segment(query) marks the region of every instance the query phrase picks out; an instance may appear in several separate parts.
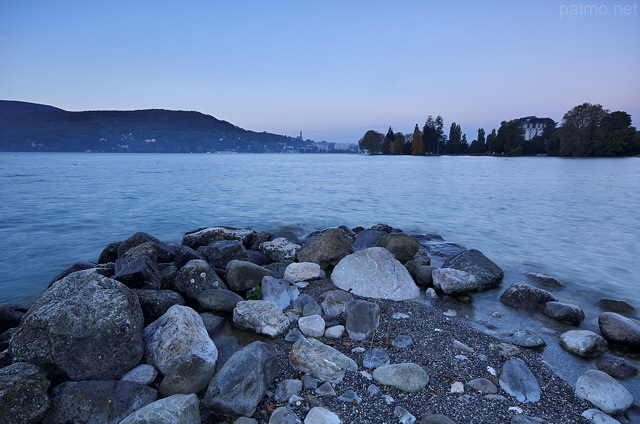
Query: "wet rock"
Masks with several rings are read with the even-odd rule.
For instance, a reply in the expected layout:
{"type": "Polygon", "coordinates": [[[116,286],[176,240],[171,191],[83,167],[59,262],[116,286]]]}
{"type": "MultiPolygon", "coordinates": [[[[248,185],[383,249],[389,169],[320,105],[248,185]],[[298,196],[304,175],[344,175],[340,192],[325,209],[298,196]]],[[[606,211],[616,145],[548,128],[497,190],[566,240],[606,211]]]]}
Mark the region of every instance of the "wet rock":
{"type": "Polygon", "coordinates": [[[143,317],[137,297],[131,290],[121,283],[88,271],[81,271],[69,275],[47,290],[33,305],[12,337],[10,351],[15,362],[30,362],[44,367],[53,366],[74,380],[119,378],[138,363],[143,355],[144,347],[142,339],[143,317]]]}
{"type": "Polygon", "coordinates": [[[505,304],[516,308],[531,309],[543,309],[546,303],[552,301],[559,301],[556,297],[550,293],[544,290],[536,288],[527,284],[520,282],[512,284],[509,288],[504,291],[500,297],[500,301],[505,304]]]}
{"type": "MultiPolygon", "coordinates": [[[[88,270],[96,268],[96,264],[92,262],[76,262],[71,265],[62,271],[54,277],[48,285],[49,288],[56,282],[62,279],[72,273],[78,271],[88,270]]],[[[115,262],[116,258],[112,261],[115,262]]]]}
{"type": "Polygon", "coordinates": [[[405,392],[413,393],[421,390],[429,383],[429,377],[426,371],[418,365],[413,363],[401,363],[396,364],[380,366],[373,371],[373,378],[379,383],[386,386],[391,386],[405,392]]]}
{"type": "Polygon", "coordinates": [[[374,230],[365,230],[358,233],[353,244],[353,249],[356,251],[363,250],[371,247],[375,247],[380,239],[387,234],[387,232],[374,230]]]}
{"type": "MultiPolygon", "coordinates": [[[[168,375],[170,369],[174,373],[181,371],[180,367],[175,368],[174,364],[187,360],[191,360],[190,356],[196,356],[202,360],[201,368],[202,372],[208,372],[215,367],[218,356],[218,351],[208,334],[201,317],[191,308],[184,306],[174,305],[164,315],[144,329],[145,351],[145,359],[147,363],[155,366],[162,375],[168,375]]],[[[172,374],[171,378],[181,378],[172,374]]]]}
{"type": "Polygon", "coordinates": [[[302,381],[297,379],[284,379],[277,387],[274,396],[275,402],[281,403],[287,401],[291,396],[295,395],[299,395],[302,391],[303,385],[302,381]]]}
{"type": "Polygon", "coordinates": [[[497,394],[497,388],[495,384],[489,380],[485,378],[476,378],[466,383],[466,385],[472,389],[477,391],[484,395],[489,394],[497,394]]]}
{"type": "Polygon", "coordinates": [[[416,284],[420,287],[433,287],[433,274],[432,276],[433,271],[437,269],[436,267],[432,266],[419,266],[415,268],[415,273],[414,277],[416,284]]]}
{"type": "Polygon", "coordinates": [[[546,303],[544,309],[544,313],[551,318],[571,324],[578,325],[584,320],[585,316],[583,311],[578,306],[559,302],[552,301],[546,303]]]}
{"type": "Polygon", "coordinates": [[[282,406],[275,409],[271,415],[269,420],[269,424],[302,424],[302,421],[298,417],[293,410],[286,406],[282,406]]]}
{"type": "Polygon", "coordinates": [[[598,301],[598,305],[602,308],[611,311],[621,313],[632,313],[636,311],[636,308],[632,306],[629,302],[623,300],[603,298],[598,301]]]}
{"type": "Polygon", "coordinates": [[[178,268],[174,263],[158,263],[158,268],[160,276],[161,284],[161,289],[170,289],[173,285],[178,268]]]}
{"type": "Polygon", "coordinates": [[[354,299],[352,295],[346,291],[340,290],[334,290],[325,293],[322,295],[324,299],[321,304],[323,310],[326,316],[330,317],[334,317],[339,315],[344,312],[345,305],[354,299]]]}
{"type": "Polygon", "coordinates": [[[447,416],[439,414],[428,414],[423,417],[419,422],[418,420],[418,424],[457,424],[452,420],[447,417],[447,416]]]}
{"type": "Polygon", "coordinates": [[[601,356],[596,363],[597,368],[615,378],[622,379],[626,379],[634,377],[640,372],[631,362],[621,357],[606,354],[601,356]]]}
{"type": "Polygon", "coordinates": [[[299,291],[297,287],[288,280],[282,279],[277,279],[267,276],[263,278],[261,285],[262,291],[262,300],[271,302],[281,310],[288,308],[293,300],[299,296],[299,291]]]}
{"type": "Polygon", "coordinates": [[[260,251],[270,259],[275,262],[288,261],[294,261],[302,248],[302,246],[291,242],[285,238],[281,237],[267,242],[262,243],[259,247],[260,251]]]}
{"type": "Polygon", "coordinates": [[[407,300],[416,298],[419,294],[419,290],[406,268],[386,249],[379,247],[375,247],[356,252],[344,257],[334,269],[331,275],[331,279],[336,286],[346,291],[350,291],[354,294],[365,297],[395,300],[407,300]]]}
{"type": "Polygon", "coordinates": [[[105,380],[100,381],[90,381],[66,382],[54,388],[51,394],[51,406],[44,420],[44,424],[73,423],[102,424],[118,424],[132,413],[157,400],[157,392],[149,387],[132,382],[105,380]]]}
{"type": "Polygon", "coordinates": [[[393,254],[397,260],[403,263],[408,261],[414,257],[418,251],[420,246],[419,242],[414,238],[402,233],[395,233],[393,234],[388,234],[380,238],[376,246],[385,248],[393,254]]]}
{"type": "Polygon", "coordinates": [[[525,275],[532,280],[540,284],[550,287],[560,288],[566,286],[562,282],[555,277],[547,274],[536,272],[529,272],[525,275]]]}
{"type": "Polygon", "coordinates": [[[298,321],[298,325],[301,332],[307,337],[313,337],[318,338],[323,336],[325,332],[325,321],[321,316],[317,315],[310,315],[312,316],[301,317],[298,321]]]}
{"type": "Polygon", "coordinates": [[[319,264],[323,270],[331,266],[337,265],[340,260],[354,251],[351,240],[339,229],[333,228],[328,231],[319,237],[309,245],[303,248],[298,254],[298,258],[299,262],[311,262],[319,264]]]}
{"type": "Polygon", "coordinates": [[[608,348],[606,340],[601,336],[589,330],[570,330],[560,335],[559,339],[560,345],[568,351],[587,358],[597,357],[607,351],[608,348]]]}
{"type": "Polygon", "coordinates": [[[476,291],[478,287],[478,283],[474,275],[467,272],[451,268],[442,268],[438,269],[434,269],[432,273],[432,278],[434,287],[441,290],[446,294],[458,294],[476,291]]]}
{"type": "Polygon", "coordinates": [[[112,242],[107,245],[102,251],[98,259],[98,263],[101,264],[112,263],[116,261],[118,257],[118,248],[122,242],[112,242]]]}
{"type": "Polygon", "coordinates": [[[245,247],[250,247],[252,239],[256,236],[255,231],[250,229],[240,229],[229,227],[220,227],[215,227],[203,228],[186,233],[183,238],[182,244],[195,249],[201,246],[206,246],[212,243],[225,240],[239,240],[245,247]]]}
{"type": "Polygon", "coordinates": [[[268,257],[258,250],[247,250],[247,261],[248,261],[257,265],[261,266],[265,266],[271,264],[273,261],[268,257]]]}
{"type": "Polygon", "coordinates": [[[209,313],[205,312],[200,314],[207,332],[212,339],[216,334],[220,333],[220,330],[224,327],[226,322],[225,318],[209,313]]]}
{"type": "Polygon", "coordinates": [[[510,395],[514,397],[520,402],[537,402],[540,400],[541,392],[539,385],[533,374],[521,359],[517,358],[512,358],[504,363],[499,380],[500,387],[510,395]]]}
{"type": "Polygon", "coordinates": [[[4,303],[0,305],[0,334],[3,333],[9,329],[17,327],[20,325],[20,321],[27,311],[28,310],[16,305],[4,303]]]}
{"type": "Polygon", "coordinates": [[[158,373],[155,367],[151,365],[147,364],[140,364],[132,369],[123,376],[120,380],[132,382],[144,385],[150,385],[154,382],[158,375],[158,373]]]}
{"type": "Polygon", "coordinates": [[[546,343],[539,335],[532,331],[525,329],[516,329],[512,337],[512,343],[518,346],[528,348],[537,348],[546,346],[546,343]]]}
{"type": "Polygon", "coordinates": [[[304,421],[304,424],[341,424],[342,422],[338,416],[333,412],[323,407],[317,406],[311,409],[308,413],[304,421]]]}
{"type": "Polygon", "coordinates": [[[127,252],[142,245],[144,245],[142,249],[137,252],[130,253],[128,257],[134,257],[142,255],[155,258],[154,261],[165,262],[172,262],[173,260],[176,249],[168,244],[161,241],[155,237],[143,232],[139,232],[120,243],[117,250],[118,258],[127,257],[127,252]]]}
{"type": "Polygon", "coordinates": [[[623,345],[635,348],[640,348],[640,322],[613,312],[605,312],[600,315],[598,321],[601,333],[608,342],[615,344],[623,345]]]}
{"type": "Polygon", "coordinates": [[[161,290],[135,289],[132,291],[137,295],[144,318],[148,322],[152,322],[164,314],[172,305],[184,305],[185,301],[181,295],[171,290],[161,290]]]}
{"type": "Polygon", "coordinates": [[[0,422],[5,423],[26,424],[40,422],[50,405],[48,390],[50,383],[44,372],[34,365],[22,362],[18,362],[0,369],[0,422]]]}
{"type": "Polygon", "coordinates": [[[243,298],[237,294],[229,290],[219,289],[210,289],[202,292],[197,296],[197,301],[202,308],[209,311],[220,312],[232,312],[239,302],[243,301],[243,298]]]}
{"type": "Polygon", "coordinates": [[[132,258],[119,258],[115,263],[115,273],[112,278],[121,282],[131,288],[141,288],[160,289],[161,285],[161,280],[158,268],[157,263],[147,257],[136,257],[132,258]]]}
{"type": "Polygon", "coordinates": [[[195,394],[176,394],[166,398],[158,400],[147,405],[125,418],[120,424],[201,424],[201,419],[199,405],[199,400],[195,394]]]}
{"type": "Polygon", "coordinates": [[[273,337],[283,334],[289,326],[289,320],[277,306],[270,302],[262,300],[251,300],[239,302],[233,312],[233,323],[240,327],[252,330],[260,334],[264,334],[273,337]]]}
{"type": "Polygon", "coordinates": [[[467,272],[475,276],[478,284],[477,290],[480,291],[496,286],[500,283],[504,275],[502,269],[478,250],[473,249],[466,250],[448,259],[442,264],[442,268],[452,268],[467,272]]]}
{"type": "Polygon", "coordinates": [[[346,322],[345,327],[351,339],[359,341],[365,339],[378,328],[380,321],[380,308],[377,304],[363,300],[353,300],[345,305],[345,314],[346,322]]]}
{"type": "Polygon", "coordinates": [[[232,260],[227,265],[226,280],[230,290],[238,292],[242,292],[261,284],[264,277],[273,277],[273,272],[263,267],[247,261],[232,260]]]}
{"type": "Polygon", "coordinates": [[[180,268],[190,261],[196,259],[202,260],[206,260],[205,256],[201,253],[185,245],[182,245],[177,248],[175,256],[175,264],[177,268],[180,268]]]}
{"type": "Polygon", "coordinates": [[[223,240],[204,246],[198,248],[198,252],[202,253],[206,258],[207,262],[214,268],[226,269],[228,263],[233,260],[248,261],[248,256],[245,248],[241,242],[237,240],[223,240]]]}
{"type": "Polygon", "coordinates": [[[205,407],[218,414],[252,416],[259,402],[264,396],[277,371],[277,353],[274,347],[256,340],[231,356],[210,382],[203,403],[205,407]]]}
{"type": "Polygon", "coordinates": [[[284,274],[284,278],[290,281],[296,282],[303,281],[310,281],[315,280],[320,278],[324,278],[324,271],[320,268],[319,264],[310,262],[302,262],[300,263],[292,263],[289,265],[287,267],[284,274]]]}
{"type": "Polygon", "coordinates": [[[197,299],[198,295],[204,291],[217,288],[226,289],[227,287],[214,270],[206,261],[196,259],[190,261],[177,271],[174,283],[174,289],[186,298],[197,299]]]}
{"type": "Polygon", "coordinates": [[[576,381],[576,395],[580,398],[585,399],[601,410],[610,415],[614,415],[623,413],[631,407],[633,403],[633,397],[629,391],[613,378],[604,372],[597,370],[588,370],[576,381]]]}
{"type": "Polygon", "coordinates": [[[307,373],[320,380],[335,383],[341,382],[346,371],[357,371],[357,363],[335,349],[313,338],[305,338],[299,340],[294,343],[289,357],[289,361],[292,366],[300,372],[307,373]]]}
{"type": "Polygon", "coordinates": [[[375,348],[370,350],[366,351],[363,361],[363,366],[366,368],[377,368],[381,366],[388,365],[390,364],[390,360],[389,356],[386,351],[380,348],[375,348]]]}

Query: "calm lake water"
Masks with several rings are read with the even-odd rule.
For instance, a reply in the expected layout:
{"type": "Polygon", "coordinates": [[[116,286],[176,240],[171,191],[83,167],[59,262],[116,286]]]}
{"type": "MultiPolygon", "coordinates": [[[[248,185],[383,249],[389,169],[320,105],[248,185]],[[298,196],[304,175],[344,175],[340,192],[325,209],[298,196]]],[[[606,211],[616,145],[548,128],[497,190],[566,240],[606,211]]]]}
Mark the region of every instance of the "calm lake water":
{"type": "MultiPolygon", "coordinates": [[[[290,229],[302,236],[314,230],[339,225],[366,227],[383,222],[411,233],[440,233],[447,241],[480,250],[505,270],[503,286],[474,296],[473,306],[459,311],[473,322],[493,321],[501,332],[526,327],[541,333],[548,344],[543,355],[557,373],[571,383],[592,364],[566,352],[557,344],[557,334],[572,328],[547,319],[523,315],[499,303],[498,297],[511,282],[526,281],[525,273],[531,271],[548,273],[566,282],[567,288],[551,290],[562,300],[580,305],[588,315],[581,328],[597,331],[598,298],[609,297],[624,299],[640,307],[640,158],[593,159],[460,157],[375,157],[352,155],[207,154],[164,154],[0,153],[0,301],[31,305],[56,274],[75,261],[95,260],[108,243],[124,239],[141,230],[169,242],[179,242],[185,232],[204,226],[224,225],[265,230],[290,229]],[[489,318],[492,311],[501,312],[503,319],[489,318]]],[[[640,399],[640,377],[623,382],[640,399]]]]}

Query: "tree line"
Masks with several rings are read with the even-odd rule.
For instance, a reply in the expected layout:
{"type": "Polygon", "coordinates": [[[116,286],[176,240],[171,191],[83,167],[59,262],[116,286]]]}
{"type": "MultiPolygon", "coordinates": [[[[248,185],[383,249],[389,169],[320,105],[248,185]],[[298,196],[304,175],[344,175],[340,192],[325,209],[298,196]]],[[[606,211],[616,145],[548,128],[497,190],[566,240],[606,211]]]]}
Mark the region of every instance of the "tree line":
{"type": "Polygon", "coordinates": [[[412,134],[396,133],[390,126],[386,135],[374,130],[368,130],[359,141],[359,149],[370,154],[403,155],[504,155],[508,156],[541,155],[575,157],[620,156],[632,156],[640,154],[640,132],[633,127],[631,117],[627,112],[619,111],[612,112],[599,104],[582,103],[566,112],[559,127],[552,121],[541,134],[535,136],[529,140],[525,140],[525,130],[520,119],[502,121],[498,130],[494,129],[487,135],[483,128],[478,129],[477,136],[470,144],[458,124],[454,121],[449,128],[449,135],[445,135],[443,118],[439,115],[435,118],[430,114],[421,129],[417,123],[412,134]]]}

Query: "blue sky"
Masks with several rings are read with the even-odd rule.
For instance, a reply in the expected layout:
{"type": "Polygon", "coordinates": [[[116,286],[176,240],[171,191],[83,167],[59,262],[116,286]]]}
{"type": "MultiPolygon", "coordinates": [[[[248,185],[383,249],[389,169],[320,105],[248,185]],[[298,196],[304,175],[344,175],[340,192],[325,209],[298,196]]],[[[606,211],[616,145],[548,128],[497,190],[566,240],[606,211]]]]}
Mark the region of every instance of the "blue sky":
{"type": "Polygon", "coordinates": [[[566,111],[582,102],[599,103],[610,110],[624,110],[631,114],[635,125],[640,126],[640,4],[627,0],[465,2],[312,0],[282,1],[274,0],[192,1],[0,0],[0,98],[50,104],[68,110],[89,110],[158,108],[201,111],[248,129],[296,136],[302,129],[305,138],[355,143],[369,129],[411,132],[416,123],[422,125],[428,115],[443,115],[447,132],[452,120],[461,125],[469,140],[475,139],[478,127],[497,128],[501,121],[534,114],[560,121],[566,111]]]}

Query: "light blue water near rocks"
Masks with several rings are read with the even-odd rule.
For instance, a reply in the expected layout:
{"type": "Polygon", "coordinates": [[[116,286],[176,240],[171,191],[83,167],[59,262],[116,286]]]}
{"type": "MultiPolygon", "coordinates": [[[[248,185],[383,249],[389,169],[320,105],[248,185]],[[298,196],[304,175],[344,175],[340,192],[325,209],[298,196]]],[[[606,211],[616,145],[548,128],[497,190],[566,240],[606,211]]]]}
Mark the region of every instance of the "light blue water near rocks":
{"type": "MultiPolygon", "coordinates": [[[[474,306],[460,313],[480,322],[494,309],[506,315],[511,311],[495,302],[500,293],[514,281],[527,281],[523,274],[530,271],[548,273],[566,282],[567,288],[551,290],[562,300],[578,304],[588,313],[583,326],[597,328],[597,300],[603,296],[625,299],[640,309],[640,158],[596,159],[462,157],[377,157],[353,155],[207,154],[160,154],[0,153],[0,301],[29,305],[45,290],[50,279],[74,261],[96,260],[102,249],[110,242],[122,240],[141,230],[167,241],[179,242],[185,232],[204,226],[226,225],[264,230],[289,229],[303,235],[314,230],[339,225],[366,227],[383,222],[411,233],[438,233],[448,241],[481,251],[505,270],[505,280],[500,288],[474,297],[474,306]]],[[[556,345],[544,349],[563,358],[556,345]]]]}

